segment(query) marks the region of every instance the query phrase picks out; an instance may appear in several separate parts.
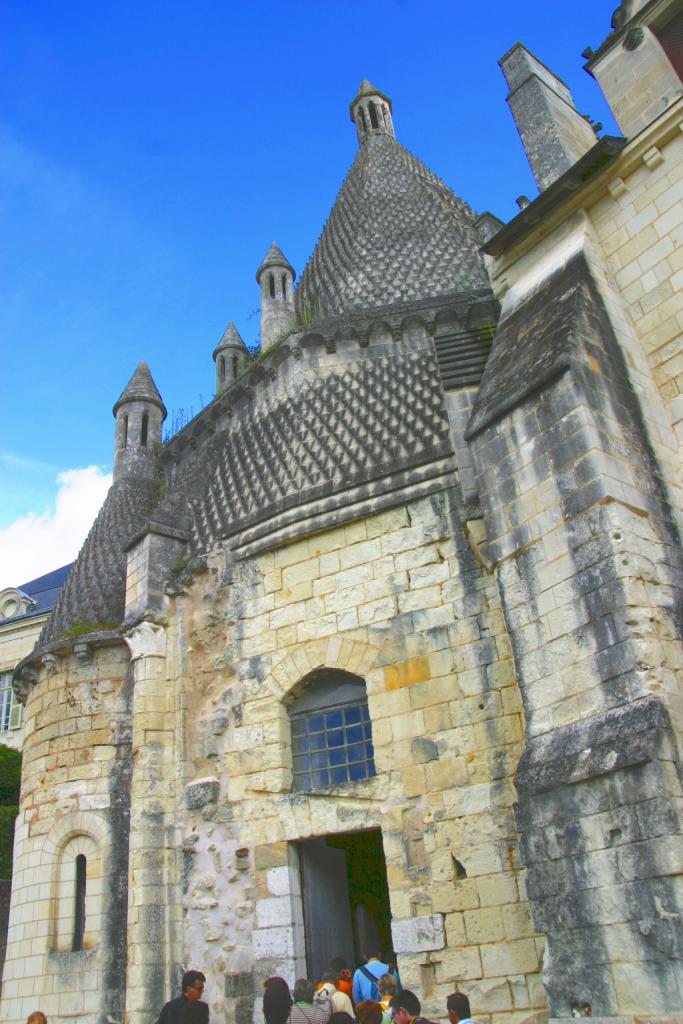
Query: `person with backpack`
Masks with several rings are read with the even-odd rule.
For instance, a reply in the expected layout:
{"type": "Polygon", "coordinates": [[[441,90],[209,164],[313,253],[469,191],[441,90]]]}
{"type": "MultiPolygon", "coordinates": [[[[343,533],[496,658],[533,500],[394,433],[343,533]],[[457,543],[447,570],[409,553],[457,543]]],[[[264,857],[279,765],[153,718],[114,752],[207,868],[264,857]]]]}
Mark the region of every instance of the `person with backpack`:
{"type": "Polygon", "coordinates": [[[297,979],[294,984],[293,995],[293,1004],[290,1011],[290,1024],[328,1024],[332,1012],[332,1006],[330,998],[326,993],[319,999],[320,993],[316,993],[314,985],[306,979],[297,979]]]}
{"type": "Polygon", "coordinates": [[[380,995],[378,985],[378,979],[389,971],[388,965],[379,960],[379,950],[367,949],[364,951],[365,963],[356,970],[353,977],[352,996],[355,1005],[365,1000],[380,1001],[380,995]]]}
{"type": "Polygon", "coordinates": [[[339,991],[336,984],[337,980],[337,973],[332,970],[326,970],[323,974],[321,984],[314,996],[314,1001],[322,1001],[326,997],[331,1001],[331,1012],[344,1012],[350,1014],[353,1018],[353,1005],[351,999],[346,993],[339,991]]]}

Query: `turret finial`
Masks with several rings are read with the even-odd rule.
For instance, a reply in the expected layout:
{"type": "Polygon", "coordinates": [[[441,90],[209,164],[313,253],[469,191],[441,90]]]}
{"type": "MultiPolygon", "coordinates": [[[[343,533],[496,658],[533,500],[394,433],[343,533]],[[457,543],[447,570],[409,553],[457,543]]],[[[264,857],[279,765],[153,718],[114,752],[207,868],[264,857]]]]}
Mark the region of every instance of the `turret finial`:
{"type": "Polygon", "coordinates": [[[392,104],[391,99],[374,87],[368,80],[364,78],[356,96],[350,105],[350,118],[356,125],[359,144],[363,144],[370,137],[374,135],[387,135],[395,138],[392,116],[392,104]]]}

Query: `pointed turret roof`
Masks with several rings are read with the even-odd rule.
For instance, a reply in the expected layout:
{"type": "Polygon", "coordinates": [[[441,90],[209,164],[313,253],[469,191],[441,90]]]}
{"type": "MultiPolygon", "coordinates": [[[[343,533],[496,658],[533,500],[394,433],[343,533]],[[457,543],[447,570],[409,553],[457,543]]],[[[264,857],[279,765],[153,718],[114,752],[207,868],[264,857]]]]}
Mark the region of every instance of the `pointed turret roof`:
{"type": "Polygon", "coordinates": [[[350,105],[350,110],[351,120],[354,121],[353,109],[359,100],[367,96],[378,96],[385,100],[391,111],[392,107],[392,102],[390,98],[378,89],[374,87],[368,79],[364,79],[360,85],[357,93],[350,105]]]}
{"type": "Polygon", "coordinates": [[[217,354],[221,351],[228,348],[241,348],[246,350],[246,345],[239,333],[233,321],[231,321],[228,325],[212,354],[214,360],[217,354]]]}
{"type": "Polygon", "coordinates": [[[256,279],[260,284],[260,278],[264,270],[270,267],[283,267],[289,270],[294,278],[296,278],[296,272],[284,255],[278,245],[273,241],[264,259],[256,272],[256,279]]]}
{"type": "MultiPolygon", "coordinates": [[[[314,251],[302,275],[296,293],[297,311],[313,308],[323,317],[400,302],[418,301],[457,291],[490,290],[490,285],[479,249],[481,243],[475,228],[475,213],[422,163],[387,132],[367,135],[343,184],[314,251]]],[[[360,91],[375,89],[369,82],[363,82],[360,91]]]]}
{"type": "Polygon", "coordinates": [[[143,360],[139,364],[126,387],[112,409],[115,416],[121,404],[134,401],[143,401],[154,402],[162,411],[165,419],[167,411],[153,379],[147,363],[143,360]]]}

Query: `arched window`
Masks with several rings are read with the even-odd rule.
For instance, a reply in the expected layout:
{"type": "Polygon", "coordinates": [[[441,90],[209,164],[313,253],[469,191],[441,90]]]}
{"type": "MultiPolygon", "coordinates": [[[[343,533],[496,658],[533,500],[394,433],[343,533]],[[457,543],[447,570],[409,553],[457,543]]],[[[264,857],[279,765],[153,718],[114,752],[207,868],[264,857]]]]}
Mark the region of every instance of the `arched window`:
{"type": "Polygon", "coordinates": [[[269,293],[271,298],[275,298],[275,282],[273,274],[271,273],[268,278],[269,286],[269,293]]]}
{"type": "Polygon", "coordinates": [[[224,356],[220,355],[218,363],[219,369],[219,378],[220,382],[224,382],[225,378],[225,361],[224,356]]]}
{"type": "Polygon", "coordinates": [[[124,414],[122,418],[122,441],[121,446],[124,450],[127,446],[128,428],[128,415],[124,414]]]}
{"type": "Polygon", "coordinates": [[[72,951],[80,951],[84,948],[83,944],[86,920],[86,885],[87,863],[86,857],[83,853],[76,855],[75,866],[74,909],[73,914],[74,927],[72,945],[72,951]]]}
{"type": "Polygon", "coordinates": [[[303,689],[289,708],[292,736],[293,786],[295,790],[316,791],[370,778],[376,774],[370,721],[364,680],[349,672],[324,668],[315,670],[302,680],[303,689]]]}
{"type": "Polygon", "coordinates": [[[91,836],[79,833],[67,840],[59,853],[56,865],[54,919],[54,949],[63,952],[77,952],[91,949],[98,943],[101,926],[102,898],[102,869],[100,853],[97,844],[91,836]]]}
{"type": "Polygon", "coordinates": [[[141,433],[140,440],[141,446],[146,447],[148,438],[148,414],[143,412],[141,423],[141,433]]]}
{"type": "Polygon", "coordinates": [[[377,114],[377,110],[376,106],[374,102],[370,102],[369,106],[369,110],[371,126],[374,129],[379,129],[379,122],[377,114]]]}

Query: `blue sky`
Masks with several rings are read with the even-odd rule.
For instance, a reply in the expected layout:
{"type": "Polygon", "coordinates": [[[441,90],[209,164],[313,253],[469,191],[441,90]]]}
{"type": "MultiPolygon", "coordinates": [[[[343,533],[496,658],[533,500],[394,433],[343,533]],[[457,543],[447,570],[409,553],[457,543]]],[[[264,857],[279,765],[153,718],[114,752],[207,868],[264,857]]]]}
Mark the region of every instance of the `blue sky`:
{"type": "Polygon", "coordinates": [[[506,221],[516,215],[516,196],[536,192],[506,101],[506,85],[496,61],[521,40],[572,87],[578,108],[617,132],[598,87],[582,69],[581,50],[599,44],[608,32],[616,0],[576,0],[570,5],[537,0],[480,4],[405,0],[251,3],[204,0],[1,1],[0,82],[0,338],[3,356],[0,449],[0,530],[22,516],[52,514],[59,488],[56,474],[91,466],[110,469],[113,432],[112,406],[140,359],[146,358],[168,408],[197,412],[213,395],[212,349],[231,318],[249,344],[258,337],[256,269],[273,238],[301,274],[357,147],[347,108],[364,76],[393,98],[396,136],[479,212],[488,209],[506,221]]]}

